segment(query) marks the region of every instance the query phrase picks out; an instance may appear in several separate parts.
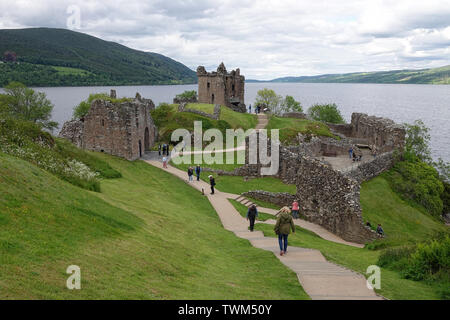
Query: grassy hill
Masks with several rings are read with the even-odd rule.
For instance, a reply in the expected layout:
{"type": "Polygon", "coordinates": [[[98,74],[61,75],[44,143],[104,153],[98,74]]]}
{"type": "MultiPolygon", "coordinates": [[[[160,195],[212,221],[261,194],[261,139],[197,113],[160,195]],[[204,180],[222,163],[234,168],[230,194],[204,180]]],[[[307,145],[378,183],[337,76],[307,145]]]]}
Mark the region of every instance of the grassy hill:
{"type": "MultiPolygon", "coordinates": [[[[450,84],[450,66],[443,66],[445,67],[438,68],[415,70],[399,70],[375,72],[365,72],[341,74],[328,74],[316,76],[286,77],[274,79],[268,82],[282,82],[305,83],[375,83],[404,84],[450,84]]],[[[251,83],[256,81],[247,81],[251,83]]]]}
{"type": "Polygon", "coordinates": [[[105,41],[89,35],[64,29],[42,28],[31,28],[29,29],[14,29],[0,30],[0,55],[9,50],[15,52],[20,63],[0,63],[0,86],[4,86],[10,81],[18,81],[30,86],[127,85],[178,84],[197,82],[196,73],[182,64],[160,54],[135,50],[113,42],[105,41]]]}
{"type": "Polygon", "coordinates": [[[91,153],[97,158],[108,163],[122,174],[121,178],[101,181],[102,193],[93,193],[67,183],[25,161],[0,153],[0,266],[0,299],[309,299],[297,281],[296,275],[280,263],[272,253],[254,248],[246,241],[223,229],[218,217],[206,198],[185,183],[165,172],[140,161],[130,162],[110,156],[91,153]],[[81,290],[68,290],[65,286],[68,276],[65,272],[68,266],[74,264],[81,267],[81,290]]]}

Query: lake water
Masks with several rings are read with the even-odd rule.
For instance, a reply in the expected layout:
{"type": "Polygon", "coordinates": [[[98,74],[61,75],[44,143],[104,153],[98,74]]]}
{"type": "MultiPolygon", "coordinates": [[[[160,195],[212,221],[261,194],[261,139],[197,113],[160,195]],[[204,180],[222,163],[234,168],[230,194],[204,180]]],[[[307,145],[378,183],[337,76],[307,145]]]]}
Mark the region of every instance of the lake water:
{"type": "MultiPolygon", "coordinates": [[[[305,110],[314,103],[336,103],[341,111],[346,121],[350,121],[352,112],[361,112],[372,115],[390,118],[398,123],[411,123],[417,119],[421,119],[431,130],[431,146],[434,159],[440,157],[450,162],[450,86],[441,85],[361,84],[324,84],[302,83],[247,83],[246,87],[245,98],[247,106],[253,104],[258,90],[264,88],[270,88],[282,96],[291,95],[299,101],[305,110]]],[[[105,92],[109,93],[110,89],[116,89],[118,97],[133,97],[137,91],[145,98],[151,98],[157,105],[162,102],[171,102],[175,95],[188,90],[197,90],[197,85],[176,85],[174,86],[146,86],[78,87],[34,88],[39,91],[45,92],[54,105],[53,118],[61,125],[72,116],[73,107],[86,98],[91,93],[105,92]]]]}

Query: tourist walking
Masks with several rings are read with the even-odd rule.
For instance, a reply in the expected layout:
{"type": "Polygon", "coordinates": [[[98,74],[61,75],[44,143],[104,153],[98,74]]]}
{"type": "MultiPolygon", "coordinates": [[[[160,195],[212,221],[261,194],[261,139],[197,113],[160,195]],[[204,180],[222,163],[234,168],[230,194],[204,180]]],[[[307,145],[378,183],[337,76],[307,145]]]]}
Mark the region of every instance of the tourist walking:
{"type": "Polygon", "coordinates": [[[189,180],[189,182],[193,181],[193,168],[191,167],[189,167],[187,171],[189,180]]]}
{"type": "Polygon", "coordinates": [[[215,189],[214,188],[216,184],[215,181],[214,177],[211,175],[209,175],[211,190],[211,194],[214,194],[215,193],[215,189]]]}
{"type": "Polygon", "coordinates": [[[350,159],[354,158],[353,157],[353,146],[351,146],[349,150],[348,149],[350,159]]]}
{"type": "Polygon", "coordinates": [[[288,236],[292,230],[295,234],[295,226],[291,214],[291,210],[287,207],[283,207],[278,214],[277,222],[276,223],[274,229],[275,232],[278,236],[281,257],[287,253],[288,240],[288,236]]]}
{"type": "Polygon", "coordinates": [[[158,146],[158,151],[160,157],[161,155],[162,148],[160,143],[158,146]]]}
{"type": "Polygon", "coordinates": [[[167,160],[168,160],[166,156],[164,156],[162,160],[163,162],[163,168],[167,168],[167,160]]]}
{"type": "Polygon", "coordinates": [[[254,204],[250,206],[247,212],[246,218],[248,219],[246,220],[250,222],[250,231],[253,232],[254,228],[255,221],[258,216],[258,212],[256,207],[254,204]]]}
{"type": "Polygon", "coordinates": [[[200,181],[200,177],[201,169],[200,165],[197,165],[195,169],[195,173],[197,178],[197,181],[200,181]]]}
{"type": "Polygon", "coordinates": [[[294,219],[298,219],[299,217],[299,205],[298,200],[294,200],[294,202],[292,204],[292,214],[294,219]]]}
{"type": "Polygon", "coordinates": [[[165,142],[162,146],[163,157],[164,156],[166,155],[166,145],[165,142]]]}
{"type": "Polygon", "coordinates": [[[250,103],[249,108],[249,113],[251,114],[252,113],[251,110],[252,108],[250,103]]]}

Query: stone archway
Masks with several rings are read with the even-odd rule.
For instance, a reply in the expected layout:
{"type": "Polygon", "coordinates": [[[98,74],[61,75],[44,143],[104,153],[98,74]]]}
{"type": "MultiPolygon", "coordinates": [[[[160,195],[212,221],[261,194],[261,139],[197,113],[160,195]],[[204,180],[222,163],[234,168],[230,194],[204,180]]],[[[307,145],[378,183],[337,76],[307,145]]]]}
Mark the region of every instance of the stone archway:
{"type": "Polygon", "coordinates": [[[150,150],[150,135],[148,127],[145,128],[144,137],[144,152],[150,150]]]}

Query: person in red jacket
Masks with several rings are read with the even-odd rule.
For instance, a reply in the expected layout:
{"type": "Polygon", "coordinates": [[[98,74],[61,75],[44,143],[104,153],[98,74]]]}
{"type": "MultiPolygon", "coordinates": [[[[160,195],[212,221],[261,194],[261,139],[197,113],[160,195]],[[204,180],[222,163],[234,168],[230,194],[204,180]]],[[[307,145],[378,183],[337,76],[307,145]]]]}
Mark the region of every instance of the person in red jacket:
{"type": "Polygon", "coordinates": [[[299,205],[298,200],[295,200],[292,204],[292,214],[294,219],[298,219],[299,217],[299,205]]]}

